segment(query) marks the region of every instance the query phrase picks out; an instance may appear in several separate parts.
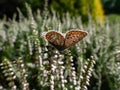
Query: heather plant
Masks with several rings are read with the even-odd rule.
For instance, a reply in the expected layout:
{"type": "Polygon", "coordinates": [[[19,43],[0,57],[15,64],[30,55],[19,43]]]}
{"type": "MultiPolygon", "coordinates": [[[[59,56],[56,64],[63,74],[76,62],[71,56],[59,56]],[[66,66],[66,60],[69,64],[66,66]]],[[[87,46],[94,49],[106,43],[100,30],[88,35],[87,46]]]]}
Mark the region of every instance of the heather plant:
{"type": "Polygon", "coordinates": [[[17,90],[19,89],[24,90],[77,90],[107,90],[105,89],[114,90],[119,90],[120,86],[120,80],[119,51],[120,47],[119,46],[120,43],[119,38],[120,32],[119,27],[120,29],[119,21],[112,23],[106,19],[106,22],[104,24],[100,25],[94,23],[90,17],[89,21],[87,25],[81,23],[81,17],[77,16],[72,18],[70,17],[69,13],[64,14],[62,18],[58,16],[54,10],[51,16],[48,12],[45,18],[38,9],[37,15],[33,15],[31,8],[27,5],[28,14],[28,18],[25,18],[19,10],[19,14],[20,20],[15,22],[15,19],[9,20],[10,21],[2,20],[0,22],[0,78],[0,90],[4,89],[17,90]],[[88,34],[85,39],[79,42],[74,46],[69,49],[65,50],[61,53],[45,40],[44,35],[47,32],[52,29],[52,30],[59,31],[64,33],[69,30],[74,28],[79,28],[88,32],[88,34]]]}

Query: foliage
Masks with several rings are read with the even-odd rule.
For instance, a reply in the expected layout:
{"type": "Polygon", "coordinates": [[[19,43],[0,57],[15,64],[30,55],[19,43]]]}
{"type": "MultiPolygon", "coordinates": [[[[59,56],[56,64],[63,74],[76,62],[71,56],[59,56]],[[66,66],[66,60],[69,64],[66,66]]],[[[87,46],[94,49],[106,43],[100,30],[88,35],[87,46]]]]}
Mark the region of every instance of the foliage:
{"type": "MultiPolygon", "coordinates": [[[[64,0],[48,0],[48,6],[49,10],[50,10],[52,6],[55,10],[60,12],[60,14],[67,11],[73,15],[80,14],[82,16],[83,20],[84,21],[88,20],[88,16],[86,16],[88,13],[88,7],[87,7],[89,2],[91,2],[92,0],[66,0],[68,1],[64,0]]],[[[26,14],[25,2],[27,2],[30,6],[31,4],[31,9],[32,7],[33,11],[35,11],[39,8],[42,11],[44,7],[45,1],[46,0],[10,0],[12,1],[4,0],[0,0],[0,18],[3,18],[4,15],[8,15],[7,16],[12,18],[15,13],[17,13],[17,11],[16,7],[19,7],[22,12],[22,14],[23,12],[25,16],[26,14]]],[[[113,14],[117,13],[118,14],[120,13],[120,9],[119,9],[120,7],[119,2],[120,4],[120,0],[94,0],[94,2],[97,2],[96,6],[101,7],[101,5],[100,1],[102,1],[103,11],[100,10],[100,13],[102,13],[104,11],[105,14],[109,14],[113,13],[113,14]]],[[[93,11],[99,11],[99,10],[95,10],[98,8],[93,8],[93,11]]],[[[94,5],[93,1],[92,3],[91,5],[94,5]]],[[[100,17],[103,18],[103,16],[100,17]]]]}
{"type": "Polygon", "coordinates": [[[52,16],[48,15],[45,19],[42,15],[41,16],[39,10],[37,15],[33,17],[33,15],[30,8],[28,6],[28,18],[25,18],[20,12],[20,19],[18,23],[15,19],[7,21],[2,19],[0,22],[0,55],[0,88],[4,89],[8,89],[17,90],[15,89],[30,90],[34,89],[37,90],[67,90],[65,89],[74,90],[80,90],[80,88],[83,90],[87,88],[87,85],[89,90],[118,90],[120,87],[120,67],[119,63],[120,59],[119,57],[120,43],[119,37],[120,39],[120,25],[119,21],[112,23],[107,20],[104,24],[100,25],[95,24],[92,19],[88,19],[89,21],[87,25],[82,24],[79,16],[71,18],[68,12],[61,18],[57,15],[55,11],[53,12],[52,16]],[[88,36],[83,40],[76,45],[72,47],[68,50],[66,50],[61,53],[59,53],[56,49],[46,42],[43,36],[45,32],[49,31],[48,26],[57,31],[65,32],[73,28],[79,28],[84,30],[88,32],[88,36]],[[47,29],[44,28],[47,26],[47,29]]]}
{"type": "Polygon", "coordinates": [[[102,5],[100,0],[90,0],[89,3],[89,8],[90,6],[89,10],[90,8],[90,13],[93,19],[94,20],[100,23],[103,23],[104,21],[104,12],[102,8],[102,5]]]}
{"type": "Polygon", "coordinates": [[[91,14],[93,20],[98,21],[96,22],[103,23],[104,21],[104,12],[102,6],[101,0],[89,0],[91,1],[83,0],[74,0],[68,1],[70,0],[64,1],[65,0],[62,0],[58,1],[54,1],[50,3],[51,7],[53,7],[56,11],[60,12],[60,14],[65,12],[69,12],[70,14],[75,16],[76,15],[80,15],[82,16],[82,20],[85,22],[88,21],[89,14],[91,14]],[[64,8],[61,8],[62,5],[64,8]]]}
{"type": "Polygon", "coordinates": [[[108,15],[106,18],[110,20],[110,21],[114,23],[120,21],[120,16],[116,14],[110,14],[112,15],[108,15]]]}
{"type": "Polygon", "coordinates": [[[8,7],[4,7],[4,4],[6,3],[6,6],[8,2],[7,1],[0,6],[2,6],[3,9],[2,9],[1,8],[1,13],[0,18],[2,15],[3,14],[5,14],[9,16],[9,14],[11,14],[10,16],[11,18],[11,15],[15,12],[13,11],[17,12],[16,7],[19,7],[20,9],[24,14],[25,15],[26,15],[25,2],[29,4],[30,5],[31,5],[33,11],[35,11],[39,8],[41,11],[41,13],[44,12],[44,5],[45,3],[49,4],[47,6],[48,10],[52,12],[51,9],[51,8],[54,9],[60,16],[64,15],[62,14],[65,13],[69,12],[71,16],[74,16],[81,15],[82,19],[84,22],[88,21],[89,14],[91,14],[93,19],[96,21],[96,20],[102,22],[104,21],[104,15],[101,2],[100,0],[89,0],[91,1],[83,0],[19,0],[17,1],[13,0],[12,2],[16,3],[16,5],[15,6],[11,4],[9,4],[10,12],[9,11],[8,7]],[[3,8],[4,10],[5,8],[5,13],[4,11],[3,8]],[[2,14],[2,10],[3,12],[2,14]]]}
{"type": "Polygon", "coordinates": [[[82,21],[86,22],[87,20],[88,22],[88,5],[87,0],[76,0],[76,8],[79,8],[77,12],[82,16],[82,21]]]}

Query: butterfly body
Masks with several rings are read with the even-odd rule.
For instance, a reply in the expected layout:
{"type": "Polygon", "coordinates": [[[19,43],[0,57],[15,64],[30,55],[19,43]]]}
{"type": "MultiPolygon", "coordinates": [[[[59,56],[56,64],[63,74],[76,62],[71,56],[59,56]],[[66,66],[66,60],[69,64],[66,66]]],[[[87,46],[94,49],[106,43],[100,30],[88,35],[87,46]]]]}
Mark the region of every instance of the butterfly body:
{"type": "Polygon", "coordinates": [[[61,51],[70,47],[74,45],[81,40],[87,35],[87,32],[79,30],[71,30],[67,32],[65,36],[64,36],[61,34],[57,32],[53,31],[48,32],[45,36],[45,37],[50,44],[51,44],[60,51],[61,51]]]}

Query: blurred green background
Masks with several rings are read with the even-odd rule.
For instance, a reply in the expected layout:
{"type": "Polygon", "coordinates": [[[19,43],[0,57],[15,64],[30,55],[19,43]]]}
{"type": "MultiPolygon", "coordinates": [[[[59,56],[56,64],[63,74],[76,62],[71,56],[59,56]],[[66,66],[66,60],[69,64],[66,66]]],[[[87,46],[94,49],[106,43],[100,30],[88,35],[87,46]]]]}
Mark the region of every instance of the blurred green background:
{"type": "MultiPolygon", "coordinates": [[[[94,0],[88,0],[90,1],[84,0],[48,0],[48,7],[50,11],[51,9],[52,8],[58,12],[62,13],[69,12],[72,14],[70,15],[76,15],[76,14],[80,15],[81,14],[85,14],[86,10],[85,12],[85,8],[86,8],[88,3],[91,2],[92,2],[91,4],[93,7],[94,2],[98,2],[96,6],[99,6],[100,2],[101,1],[102,5],[102,9],[103,9],[105,15],[112,14],[120,14],[120,7],[119,3],[120,5],[120,0],[97,0],[96,1],[94,0]]],[[[26,15],[26,11],[25,4],[26,3],[30,4],[33,11],[36,12],[37,9],[41,9],[39,10],[43,11],[45,2],[45,0],[0,0],[0,18],[3,18],[4,14],[5,15],[8,17],[12,18],[14,13],[18,13],[17,12],[16,8],[19,8],[22,12],[22,14],[23,12],[25,16],[26,15]]],[[[97,11],[96,8],[95,9],[94,7],[95,11],[97,11]]]]}

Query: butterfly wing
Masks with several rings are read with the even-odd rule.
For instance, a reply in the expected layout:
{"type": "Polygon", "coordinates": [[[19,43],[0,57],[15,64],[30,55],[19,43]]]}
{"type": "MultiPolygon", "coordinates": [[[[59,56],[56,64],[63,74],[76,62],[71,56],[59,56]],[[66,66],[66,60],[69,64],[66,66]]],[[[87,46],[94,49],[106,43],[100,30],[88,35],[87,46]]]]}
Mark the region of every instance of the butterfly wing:
{"type": "Polygon", "coordinates": [[[81,40],[87,35],[87,32],[79,30],[73,30],[69,31],[67,34],[66,32],[65,41],[65,48],[68,48],[74,45],[81,40]]]}
{"type": "Polygon", "coordinates": [[[64,41],[65,41],[64,36],[59,33],[54,31],[52,31],[48,32],[45,36],[45,37],[49,43],[53,45],[53,46],[59,50],[62,50],[63,49],[64,41]]]}

